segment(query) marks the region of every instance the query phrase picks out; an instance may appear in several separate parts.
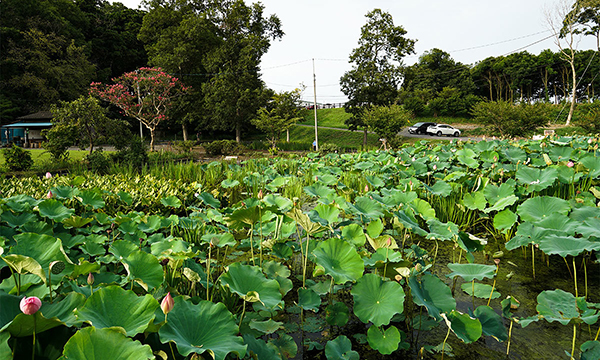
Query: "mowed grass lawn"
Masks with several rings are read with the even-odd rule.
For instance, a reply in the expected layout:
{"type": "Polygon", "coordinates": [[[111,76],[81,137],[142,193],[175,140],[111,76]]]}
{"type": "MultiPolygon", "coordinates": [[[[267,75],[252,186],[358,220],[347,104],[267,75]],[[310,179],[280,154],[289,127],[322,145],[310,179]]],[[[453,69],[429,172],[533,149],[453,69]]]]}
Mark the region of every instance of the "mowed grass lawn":
{"type": "MultiPolygon", "coordinates": [[[[52,161],[51,154],[43,149],[23,149],[30,153],[34,162],[34,166],[42,165],[42,164],[47,162],[52,161]]],[[[84,158],[88,154],[88,150],[69,150],[69,159],[74,160],[80,160],[84,158]]],[[[0,151],[0,166],[4,166],[5,162],[4,151],[0,151]]]]}
{"type": "MultiPolygon", "coordinates": [[[[350,114],[346,113],[343,108],[336,108],[334,109],[317,109],[317,119],[319,127],[326,127],[341,128],[346,129],[349,127],[343,122],[350,117],[350,114]]],[[[303,120],[298,123],[305,125],[314,125],[314,110],[305,110],[303,114],[304,116],[303,120]]]]}
{"type": "MultiPolygon", "coordinates": [[[[350,148],[361,149],[363,142],[363,131],[347,131],[318,128],[318,134],[319,144],[330,143],[342,148],[350,148]]],[[[290,129],[290,136],[291,140],[312,143],[314,140],[314,127],[295,126],[290,129]]],[[[367,139],[367,145],[369,148],[378,147],[381,145],[376,134],[368,134],[367,139]]]]}

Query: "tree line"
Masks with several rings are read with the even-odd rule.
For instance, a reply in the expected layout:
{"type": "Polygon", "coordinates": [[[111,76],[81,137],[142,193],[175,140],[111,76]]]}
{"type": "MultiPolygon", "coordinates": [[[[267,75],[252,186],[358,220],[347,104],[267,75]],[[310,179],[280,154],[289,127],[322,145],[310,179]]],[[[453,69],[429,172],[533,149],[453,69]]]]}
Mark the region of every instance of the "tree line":
{"type": "MultiPolygon", "coordinates": [[[[0,122],[4,123],[24,114],[49,109],[62,101],[73,101],[89,93],[91,83],[111,83],[112,79],[145,67],[161,68],[163,72],[180,80],[188,91],[173,100],[168,112],[167,125],[180,127],[186,140],[189,132],[209,130],[232,133],[239,142],[243,133],[269,121],[283,124],[283,131],[297,115],[289,105],[290,99],[299,99],[299,90],[276,95],[261,79],[260,64],[271,43],[284,37],[281,21],[276,15],[266,15],[261,3],[247,4],[242,0],[147,0],[143,2],[144,9],[130,9],[119,3],[110,4],[107,0],[3,0],[0,4],[1,27],[0,34],[0,122]]],[[[525,51],[498,57],[489,57],[471,65],[458,63],[445,50],[433,49],[422,55],[416,65],[404,66],[403,57],[414,53],[415,40],[409,38],[404,27],[394,25],[390,14],[376,9],[369,13],[358,46],[350,55],[351,69],[340,80],[341,90],[350,98],[345,110],[352,114],[349,124],[353,130],[364,126],[364,115],[370,106],[400,104],[417,115],[468,116],[473,105],[481,100],[519,102],[559,102],[569,98],[574,76],[579,80],[575,91],[580,102],[600,98],[600,50],[575,51],[573,72],[559,51],[546,50],[536,56],[525,51]]],[[[579,0],[574,16],[581,34],[599,37],[600,0],[579,0]]],[[[113,106],[110,116],[119,117],[118,108],[113,106]]],[[[281,130],[268,136],[274,140],[281,130]]]]}

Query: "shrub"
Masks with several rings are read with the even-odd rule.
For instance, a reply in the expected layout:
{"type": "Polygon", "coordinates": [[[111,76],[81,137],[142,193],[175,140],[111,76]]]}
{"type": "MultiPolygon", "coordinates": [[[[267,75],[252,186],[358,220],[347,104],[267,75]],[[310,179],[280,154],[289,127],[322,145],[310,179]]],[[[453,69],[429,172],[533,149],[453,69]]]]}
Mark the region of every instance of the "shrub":
{"type": "Polygon", "coordinates": [[[3,152],[7,168],[11,171],[24,171],[30,169],[33,165],[33,160],[30,152],[23,149],[13,144],[12,148],[4,149],[3,152]]]}
{"type": "Polygon", "coordinates": [[[496,102],[480,102],[473,107],[472,114],[477,122],[496,131],[499,135],[504,137],[527,136],[548,123],[551,105],[542,103],[530,104],[522,104],[516,105],[503,101],[496,102]]]}
{"type": "Polygon", "coordinates": [[[88,154],[85,159],[90,167],[92,171],[93,171],[99,174],[107,174],[111,163],[109,157],[106,156],[101,148],[100,149],[94,150],[92,154],[88,154]]]}
{"type": "Polygon", "coordinates": [[[219,140],[206,144],[202,144],[208,156],[229,155],[239,155],[244,151],[244,146],[240,144],[233,140],[219,140]]]}
{"type": "Polygon", "coordinates": [[[319,153],[323,154],[332,153],[336,153],[340,151],[340,149],[336,144],[328,143],[324,143],[319,145],[319,153]]]}
{"type": "Polygon", "coordinates": [[[582,127],[586,132],[593,133],[600,133],[600,99],[592,103],[580,104],[577,105],[576,114],[576,118],[573,123],[578,126],[582,127]]]}
{"type": "Polygon", "coordinates": [[[190,153],[192,149],[195,144],[195,141],[191,140],[186,140],[188,141],[176,141],[173,145],[174,149],[180,154],[186,153],[190,153]]]}
{"type": "Polygon", "coordinates": [[[50,129],[42,131],[42,134],[48,139],[40,145],[48,152],[49,152],[54,160],[61,161],[67,160],[69,156],[68,147],[75,145],[76,129],[75,125],[61,124],[60,126],[56,126],[50,129]]]}
{"type": "Polygon", "coordinates": [[[148,162],[147,146],[141,138],[137,136],[133,136],[131,142],[125,147],[120,149],[115,153],[111,157],[114,162],[119,163],[126,163],[130,164],[135,167],[141,167],[148,162]]]}
{"type": "Polygon", "coordinates": [[[384,138],[391,147],[396,147],[400,145],[400,141],[397,135],[406,125],[412,117],[412,113],[398,105],[394,105],[390,106],[377,106],[370,109],[364,114],[364,123],[381,138],[384,138]]]}

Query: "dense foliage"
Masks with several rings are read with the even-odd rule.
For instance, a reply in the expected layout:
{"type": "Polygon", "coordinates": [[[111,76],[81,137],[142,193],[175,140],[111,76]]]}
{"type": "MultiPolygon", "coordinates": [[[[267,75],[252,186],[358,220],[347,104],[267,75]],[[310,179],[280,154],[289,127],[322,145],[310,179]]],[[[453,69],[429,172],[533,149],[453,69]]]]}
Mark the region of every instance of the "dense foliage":
{"type": "Polygon", "coordinates": [[[596,138],[549,138],[542,141],[492,141],[434,144],[425,141],[393,151],[255,160],[239,163],[216,162],[156,168],[156,176],[57,176],[40,178],[4,179],[0,184],[0,264],[2,277],[0,281],[0,354],[7,358],[30,358],[33,350],[49,359],[91,359],[109,356],[113,359],[153,359],[163,353],[170,357],[251,358],[267,359],[308,358],[438,358],[442,356],[462,358],[551,358],[564,349],[577,358],[593,358],[599,343],[596,336],[599,314],[599,193],[600,169],[596,138]],[[38,312],[19,306],[24,296],[42,299],[38,312]]]}

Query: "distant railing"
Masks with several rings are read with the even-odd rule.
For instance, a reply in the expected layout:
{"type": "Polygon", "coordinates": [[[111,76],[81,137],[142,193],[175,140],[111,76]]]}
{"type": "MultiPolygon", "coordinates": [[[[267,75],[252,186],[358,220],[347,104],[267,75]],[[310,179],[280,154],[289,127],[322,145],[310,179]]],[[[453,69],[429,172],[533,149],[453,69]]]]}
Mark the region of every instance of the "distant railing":
{"type": "MultiPolygon", "coordinates": [[[[327,109],[340,108],[344,107],[344,104],[346,103],[328,103],[324,104],[317,104],[317,109],[327,109]]],[[[309,103],[302,104],[303,108],[311,110],[314,109],[314,105],[309,103]]]]}

